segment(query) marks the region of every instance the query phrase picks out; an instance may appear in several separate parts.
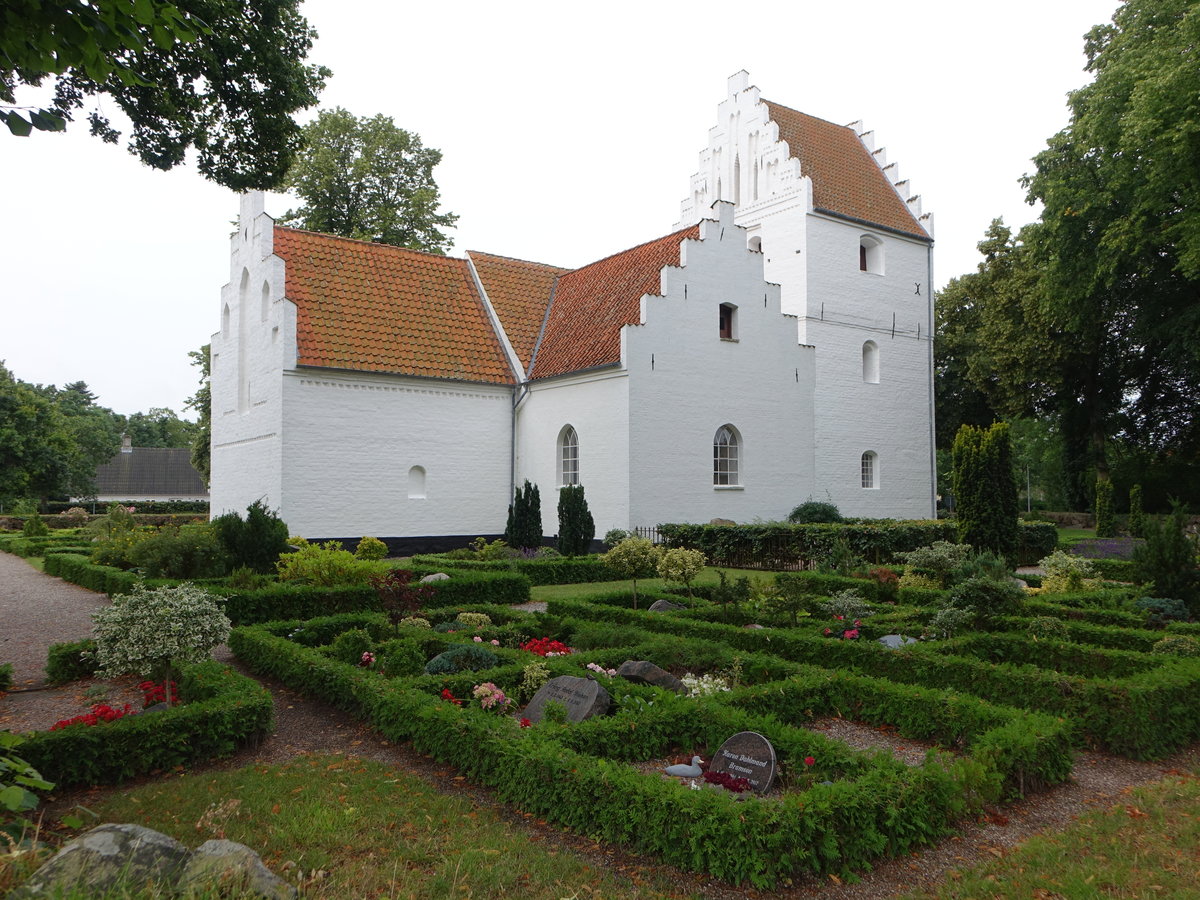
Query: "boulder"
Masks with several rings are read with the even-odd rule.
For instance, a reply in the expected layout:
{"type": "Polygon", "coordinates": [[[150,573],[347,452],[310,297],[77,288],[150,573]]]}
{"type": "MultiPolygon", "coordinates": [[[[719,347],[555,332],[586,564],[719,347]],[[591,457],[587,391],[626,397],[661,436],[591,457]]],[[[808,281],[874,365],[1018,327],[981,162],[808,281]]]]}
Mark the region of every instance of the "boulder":
{"type": "Polygon", "coordinates": [[[174,884],[186,866],[190,853],[185,846],[168,836],[136,824],[101,824],[69,843],[36,871],[24,885],[10,896],[16,898],[51,897],[76,889],[87,895],[102,895],[119,884],[143,884],[149,881],[169,885],[174,884]]]}
{"type": "Polygon", "coordinates": [[[654,602],[648,609],[648,611],[670,611],[674,610],[685,609],[686,607],[680,604],[676,604],[663,598],[654,602]]]}
{"type": "Polygon", "coordinates": [[[445,573],[439,572],[424,576],[420,579],[419,583],[429,583],[447,580],[451,577],[445,573]]]}
{"type": "Polygon", "coordinates": [[[688,694],[688,689],[679,679],[652,663],[644,660],[640,661],[627,660],[621,664],[617,671],[617,675],[631,681],[653,685],[682,694],[688,694]]]}
{"type": "Polygon", "coordinates": [[[199,891],[218,884],[222,889],[237,888],[240,895],[247,893],[257,897],[286,900],[297,896],[297,889],[273,873],[263,864],[259,855],[245,845],[227,840],[208,840],[194,851],[178,883],[179,890],[195,888],[199,891]]]}

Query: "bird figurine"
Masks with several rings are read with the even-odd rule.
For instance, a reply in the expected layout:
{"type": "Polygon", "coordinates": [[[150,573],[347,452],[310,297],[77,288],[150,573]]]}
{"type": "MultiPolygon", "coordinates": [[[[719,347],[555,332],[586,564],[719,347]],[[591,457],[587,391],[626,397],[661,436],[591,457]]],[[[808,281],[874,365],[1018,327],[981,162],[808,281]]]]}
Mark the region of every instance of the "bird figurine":
{"type": "Polygon", "coordinates": [[[664,770],[668,776],[677,777],[692,778],[699,777],[703,771],[701,766],[702,760],[700,756],[693,756],[691,764],[677,764],[669,766],[664,770]]]}

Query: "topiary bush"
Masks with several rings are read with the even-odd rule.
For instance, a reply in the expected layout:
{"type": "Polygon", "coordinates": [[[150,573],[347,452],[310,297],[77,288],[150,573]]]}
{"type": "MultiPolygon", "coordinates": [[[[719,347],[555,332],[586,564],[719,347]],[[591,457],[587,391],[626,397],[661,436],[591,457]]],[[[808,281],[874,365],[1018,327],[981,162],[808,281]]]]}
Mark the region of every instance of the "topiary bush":
{"type": "Polygon", "coordinates": [[[455,621],[467,627],[474,629],[488,627],[493,624],[491,618],[487,615],[483,613],[461,612],[456,617],[455,621]]]}
{"type": "Polygon", "coordinates": [[[282,554],[276,564],[280,582],[312,585],[324,587],[366,585],[373,579],[386,573],[388,565],[380,560],[358,559],[337,541],[330,541],[320,545],[307,543],[295,552],[282,554]]]}
{"type": "Polygon", "coordinates": [[[525,479],[523,486],[516,488],[513,502],[509,506],[507,523],[504,538],[505,542],[514,548],[523,549],[540,547],[543,539],[539,488],[525,479]]]}
{"type": "Polygon", "coordinates": [[[689,550],[681,548],[674,548],[664,551],[658,559],[657,570],[660,577],[667,581],[682,583],[687,590],[688,596],[692,597],[691,585],[696,576],[700,574],[706,564],[706,558],[703,552],[696,550],[689,550]]]}
{"type": "Polygon", "coordinates": [[[1117,533],[1116,522],[1113,506],[1113,489],[1112,482],[1107,479],[1097,479],[1095,490],[1095,530],[1097,538],[1115,537],[1117,533]]]}
{"type": "Polygon", "coordinates": [[[98,664],[95,654],[96,642],[90,638],[77,642],[56,643],[49,646],[45,671],[47,680],[52,685],[64,684],[88,677],[95,674],[98,664]]]}
{"type": "Polygon", "coordinates": [[[197,663],[207,659],[213,647],[227,640],[230,632],[230,621],[216,604],[214,596],[191,584],[185,583],[177,586],[148,589],[140,584],[135,585],[130,593],[113,597],[111,605],[97,610],[92,617],[95,625],[96,657],[100,674],[109,677],[130,673],[149,677],[157,681],[169,680],[184,663],[197,663]]]}
{"type": "Polygon", "coordinates": [[[642,578],[651,578],[656,574],[659,560],[663,551],[646,538],[635,536],[625,536],[613,548],[601,557],[604,564],[622,577],[633,580],[633,593],[634,609],[637,609],[637,579],[642,578]]]}
{"type": "Polygon", "coordinates": [[[363,536],[359,541],[354,552],[354,556],[358,559],[363,560],[381,560],[387,557],[388,553],[388,547],[384,542],[374,537],[363,536]]]}
{"type": "Polygon", "coordinates": [[[439,675],[452,674],[463,671],[479,671],[495,667],[500,663],[496,654],[485,648],[471,644],[464,644],[450,649],[436,656],[427,663],[424,668],[425,673],[431,675],[439,675]]]}
{"type": "Polygon", "coordinates": [[[330,645],[328,649],[328,655],[332,658],[351,665],[357,665],[362,659],[364,653],[372,650],[373,642],[370,634],[365,629],[351,629],[338,635],[330,645]]]}
{"type": "Polygon", "coordinates": [[[945,604],[946,608],[965,610],[973,614],[976,627],[985,627],[993,617],[1020,615],[1025,595],[1024,589],[1011,580],[998,580],[982,577],[974,577],[952,588],[947,596],[945,604]]]}
{"type": "Polygon", "coordinates": [[[1129,492],[1129,509],[1127,529],[1131,537],[1142,537],[1144,530],[1143,488],[1141,484],[1133,484],[1129,492]]]}
{"type": "Polygon", "coordinates": [[[815,501],[810,499],[796,507],[789,513],[787,520],[794,524],[831,523],[839,523],[844,521],[836,505],[831,502],[815,501]]]}
{"type": "Polygon", "coordinates": [[[1151,652],[1156,654],[1183,657],[1200,657],[1200,640],[1188,635],[1167,635],[1155,643],[1152,647],[1151,652]]]}
{"type": "Polygon", "coordinates": [[[595,534],[595,526],[593,517],[589,510],[582,485],[577,484],[561,488],[558,505],[559,531],[557,548],[564,556],[571,557],[587,554],[595,534]]]}
{"type": "Polygon", "coordinates": [[[1060,549],[1039,561],[1039,566],[1045,570],[1045,575],[1042,579],[1042,588],[1045,593],[1074,593],[1082,591],[1099,589],[1100,585],[1093,563],[1086,558],[1067,554],[1060,549]]]}
{"type": "Polygon", "coordinates": [[[1001,555],[1015,564],[1018,552],[1018,508],[1016,484],[1013,473],[1011,444],[1008,423],[994,423],[988,430],[964,424],[958,431],[952,447],[953,478],[959,540],[972,546],[977,550],[988,550],[1001,555]]]}

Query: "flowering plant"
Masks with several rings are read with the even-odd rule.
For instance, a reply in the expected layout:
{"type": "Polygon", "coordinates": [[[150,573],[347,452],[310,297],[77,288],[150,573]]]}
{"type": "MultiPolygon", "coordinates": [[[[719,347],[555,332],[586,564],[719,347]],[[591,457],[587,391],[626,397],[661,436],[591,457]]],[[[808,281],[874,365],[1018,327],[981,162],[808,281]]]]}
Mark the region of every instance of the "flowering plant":
{"type": "Polygon", "coordinates": [[[844,623],[845,617],[841,615],[834,615],[833,619],[839,623],[835,628],[826,627],[823,631],[823,635],[827,637],[838,637],[845,640],[857,640],[860,636],[861,619],[857,619],[853,620],[853,627],[849,628],[844,628],[844,623]]]}
{"type": "Polygon", "coordinates": [[[364,651],[361,657],[359,664],[360,667],[369,668],[375,664],[376,660],[375,655],[370,651],[364,651]]]}
{"type": "Polygon", "coordinates": [[[695,697],[707,696],[730,690],[729,680],[722,676],[710,673],[698,676],[690,672],[684,674],[680,680],[688,689],[690,696],[695,697]]]}
{"type": "Polygon", "coordinates": [[[568,655],[573,652],[571,648],[559,641],[546,637],[534,639],[520,645],[520,649],[531,652],[543,657],[554,657],[568,655]]]}
{"type": "Polygon", "coordinates": [[[527,728],[532,726],[531,720],[523,716],[519,721],[519,726],[522,728],[527,728]]]}
{"type": "Polygon", "coordinates": [[[740,793],[744,792],[750,788],[750,784],[749,780],[743,777],[733,776],[726,772],[717,772],[710,771],[702,773],[706,783],[718,785],[733,793],[740,793]]]}
{"type": "Polygon", "coordinates": [[[161,702],[166,702],[172,705],[178,704],[179,700],[176,682],[172,681],[160,682],[144,681],[138,684],[138,688],[143,692],[143,709],[161,702]]]}
{"type": "Polygon", "coordinates": [[[441,691],[441,698],[452,703],[457,706],[463,706],[464,701],[454,697],[453,693],[447,687],[441,691]]]}
{"type": "Polygon", "coordinates": [[[512,701],[491,681],[475,686],[473,690],[473,697],[479,700],[482,708],[486,710],[494,709],[498,712],[502,712],[512,701]]]}
{"type": "Polygon", "coordinates": [[[594,672],[610,677],[614,677],[616,674],[616,669],[607,669],[593,662],[594,663],[587,663],[585,668],[594,672]]]}
{"type": "Polygon", "coordinates": [[[78,715],[69,719],[60,720],[48,730],[58,730],[79,724],[90,726],[114,721],[134,712],[128,703],[121,708],[116,709],[106,704],[96,704],[90,713],[78,715]]]}

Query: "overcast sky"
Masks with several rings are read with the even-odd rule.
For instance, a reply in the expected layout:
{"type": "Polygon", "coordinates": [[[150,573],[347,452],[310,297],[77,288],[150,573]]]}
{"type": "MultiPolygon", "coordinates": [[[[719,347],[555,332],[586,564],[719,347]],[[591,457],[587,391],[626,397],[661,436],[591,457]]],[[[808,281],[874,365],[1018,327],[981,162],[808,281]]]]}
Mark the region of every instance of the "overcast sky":
{"type": "MultiPolygon", "coordinates": [[[[452,254],[472,249],[575,267],[671,231],[730,75],[744,68],[766,98],[841,124],[862,119],[935,217],[935,272],[938,285],[977,266],[976,243],[993,216],[1018,226],[1036,217],[1017,182],[1047,139],[1067,123],[1066,93],[1086,82],[1082,36],[1094,25],[1110,19],[1118,0],[1014,0],[992,5],[951,0],[723,3],[613,0],[598,4],[536,2],[432,4],[306,0],[301,8],[320,36],[310,58],[333,69],[321,106],[342,106],[361,116],[384,113],[445,154],[435,173],[446,209],[460,215],[452,254]]],[[[166,406],[178,411],[197,385],[186,351],[202,346],[218,327],[219,288],[229,280],[228,237],[238,198],[186,167],[165,174],[143,167],[120,147],[103,144],[76,122],[65,135],[0,136],[0,259],[0,359],[24,381],[59,384],[84,379],[105,405],[125,414],[166,406]]],[[[285,195],[268,195],[267,212],[280,215],[294,204],[285,195]]]]}

